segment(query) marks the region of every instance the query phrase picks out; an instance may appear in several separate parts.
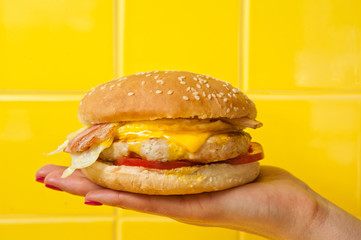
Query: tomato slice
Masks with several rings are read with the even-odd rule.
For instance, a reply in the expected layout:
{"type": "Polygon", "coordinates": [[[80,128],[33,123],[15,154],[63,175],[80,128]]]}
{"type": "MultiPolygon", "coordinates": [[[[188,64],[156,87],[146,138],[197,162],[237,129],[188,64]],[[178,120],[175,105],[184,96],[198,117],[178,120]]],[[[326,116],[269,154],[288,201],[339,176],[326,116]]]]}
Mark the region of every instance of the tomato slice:
{"type": "MultiPolygon", "coordinates": [[[[151,161],[144,159],[137,158],[131,157],[125,157],[114,160],[114,164],[120,166],[120,165],[133,166],[149,168],[154,169],[161,169],[168,170],[176,168],[185,167],[189,167],[197,165],[206,165],[203,163],[192,162],[187,160],[180,160],[164,162],[158,161],[151,161]]],[[[240,164],[244,164],[254,162],[263,159],[264,155],[262,147],[259,143],[251,142],[250,145],[249,153],[245,155],[241,155],[235,158],[229,159],[228,160],[211,163],[208,164],[224,163],[236,165],[240,164]]]]}
{"type": "Polygon", "coordinates": [[[250,146],[249,154],[243,155],[241,155],[235,158],[229,159],[225,161],[222,161],[225,163],[237,165],[238,164],[244,164],[254,162],[260,160],[264,158],[264,153],[261,144],[260,144],[256,142],[252,142],[251,141],[250,146]]]}

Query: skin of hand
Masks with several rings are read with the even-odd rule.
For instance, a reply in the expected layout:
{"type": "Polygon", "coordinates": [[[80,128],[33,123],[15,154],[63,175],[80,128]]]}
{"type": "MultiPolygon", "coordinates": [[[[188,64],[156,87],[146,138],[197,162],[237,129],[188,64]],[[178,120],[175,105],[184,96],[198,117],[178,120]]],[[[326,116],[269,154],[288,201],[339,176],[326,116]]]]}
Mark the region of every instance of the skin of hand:
{"type": "Polygon", "coordinates": [[[36,178],[51,188],[57,188],[68,193],[85,197],[85,201],[95,202],[111,206],[164,216],[174,219],[181,222],[195,225],[221,227],[254,233],[272,239],[285,239],[320,240],[325,239],[329,240],[336,239],[361,239],[361,221],[349,214],[311,190],[307,185],[283,169],[262,165],[259,177],[252,183],[222,191],[189,195],[173,196],[154,196],[117,191],[104,188],[93,183],[89,180],[78,170],[65,179],[60,177],[66,167],[54,165],[45,165],[36,172],[36,178]]]}

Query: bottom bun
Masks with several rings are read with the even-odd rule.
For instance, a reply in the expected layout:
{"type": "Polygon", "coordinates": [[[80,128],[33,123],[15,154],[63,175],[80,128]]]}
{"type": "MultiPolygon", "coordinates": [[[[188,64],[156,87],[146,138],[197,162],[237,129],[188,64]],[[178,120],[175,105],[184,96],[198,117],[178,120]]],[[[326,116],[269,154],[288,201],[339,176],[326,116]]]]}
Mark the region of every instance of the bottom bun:
{"type": "Polygon", "coordinates": [[[117,166],[98,161],[81,171],[87,176],[86,177],[97,184],[107,188],[123,191],[153,195],[169,195],[192,194],[204,192],[218,191],[245,184],[254,180],[259,175],[259,162],[244,164],[234,165],[222,163],[218,164],[211,164],[199,166],[185,167],[169,170],[147,169],[142,167],[126,166],[117,166]]]}

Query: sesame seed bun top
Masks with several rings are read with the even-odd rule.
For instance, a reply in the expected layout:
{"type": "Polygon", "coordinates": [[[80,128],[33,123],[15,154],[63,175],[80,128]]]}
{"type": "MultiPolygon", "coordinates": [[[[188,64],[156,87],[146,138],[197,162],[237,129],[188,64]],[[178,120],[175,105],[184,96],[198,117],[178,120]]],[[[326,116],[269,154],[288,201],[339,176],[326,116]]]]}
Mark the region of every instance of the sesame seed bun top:
{"type": "Polygon", "coordinates": [[[254,103],[242,92],[228,83],[205,75],[182,71],[153,71],[126,76],[97,86],[85,95],[80,104],[78,112],[79,120],[84,124],[92,124],[113,122],[184,118],[212,119],[217,118],[237,119],[247,117],[254,120],[256,116],[256,109],[254,103]]]}

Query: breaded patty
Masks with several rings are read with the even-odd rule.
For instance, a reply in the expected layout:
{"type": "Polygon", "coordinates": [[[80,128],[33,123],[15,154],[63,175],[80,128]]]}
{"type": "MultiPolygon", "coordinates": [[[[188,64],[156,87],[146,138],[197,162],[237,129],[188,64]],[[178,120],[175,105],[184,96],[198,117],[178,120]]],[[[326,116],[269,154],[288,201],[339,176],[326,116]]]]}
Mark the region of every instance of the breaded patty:
{"type": "Polygon", "coordinates": [[[243,132],[241,133],[235,133],[219,134],[209,137],[199,150],[193,153],[188,151],[187,149],[179,144],[172,143],[162,138],[153,138],[142,141],[136,141],[128,142],[116,141],[108,148],[103,151],[100,156],[101,160],[111,161],[118,158],[135,155],[148,160],[161,161],[185,160],[184,159],[205,163],[226,160],[248,152],[250,142],[250,138],[249,134],[243,132]]]}

